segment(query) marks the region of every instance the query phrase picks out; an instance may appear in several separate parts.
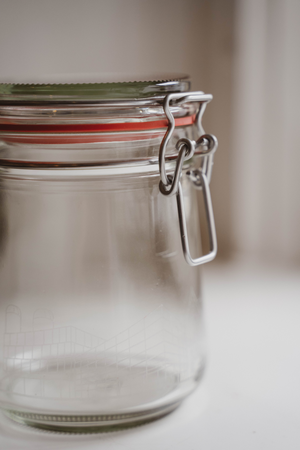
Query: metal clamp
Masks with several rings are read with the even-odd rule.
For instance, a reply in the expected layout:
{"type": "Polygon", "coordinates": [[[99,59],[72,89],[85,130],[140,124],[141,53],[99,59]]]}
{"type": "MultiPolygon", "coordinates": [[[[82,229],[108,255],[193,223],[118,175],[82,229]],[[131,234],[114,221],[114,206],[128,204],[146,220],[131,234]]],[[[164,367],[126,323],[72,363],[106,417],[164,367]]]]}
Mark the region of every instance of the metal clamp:
{"type": "Polygon", "coordinates": [[[162,194],[171,196],[177,193],[182,171],[183,164],[186,159],[190,159],[194,154],[195,150],[195,142],[188,139],[183,138],[178,141],[176,145],[176,149],[180,151],[177,159],[175,168],[174,175],[166,175],[165,164],[163,160],[161,173],[166,177],[166,184],[161,179],[159,186],[159,188],[162,194]]]}
{"type": "MultiPolygon", "coordinates": [[[[165,167],[165,155],[167,146],[175,127],[175,120],[173,115],[170,110],[170,102],[177,100],[177,103],[192,101],[200,102],[202,106],[213,98],[200,92],[193,92],[191,93],[176,93],[170,94],[165,97],[163,105],[165,113],[169,121],[168,129],[161,143],[159,157],[159,164],[161,180],[159,186],[160,191],[163,195],[170,196],[176,194],[181,239],[183,252],[186,262],[191,266],[196,266],[210,261],[215,258],[217,251],[217,241],[213,211],[208,179],[210,179],[213,154],[216,150],[218,144],[217,140],[213,135],[203,134],[196,142],[189,139],[181,139],[176,143],[176,148],[179,152],[174,173],[173,175],[167,175],[165,167]],[[198,148],[197,155],[205,158],[201,170],[197,169],[188,171],[187,175],[195,187],[202,190],[204,198],[204,202],[207,220],[210,248],[209,253],[194,259],[191,257],[189,245],[181,182],[182,168],[185,160],[191,158],[195,153],[198,148]]],[[[204,109],[200,107],[197,117],[198,129],[202,129],[200,122],[204,109]]]]}

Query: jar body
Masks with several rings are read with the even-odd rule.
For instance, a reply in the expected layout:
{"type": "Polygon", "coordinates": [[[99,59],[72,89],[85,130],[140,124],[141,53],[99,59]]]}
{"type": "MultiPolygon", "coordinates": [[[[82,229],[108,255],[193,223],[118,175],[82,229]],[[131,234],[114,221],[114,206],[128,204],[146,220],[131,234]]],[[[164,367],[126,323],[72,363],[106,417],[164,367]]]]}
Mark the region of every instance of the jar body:
{"type": "MultiPolygon", "coordinates": [[[[1,322],[0,405],[17,420],[47,428],[80,429],[87,426],[108,427],[140,422],[160,416],[173,409],[197,384],[204,366],[202,311],[199,268],[187,265],[182,254],[176,200],[162,195],[159,191],[159,175],[157,165],[151,166],[114,168],[84,167],[54,168],[34,167],[2,167],[1,172],[0,199],[1,229],[0,281],[1,287],[0,318],[1,322]]],[[[182,181],[191,248],[199,251],[200,239],[196,191],[183,173],[182,181]]]]}

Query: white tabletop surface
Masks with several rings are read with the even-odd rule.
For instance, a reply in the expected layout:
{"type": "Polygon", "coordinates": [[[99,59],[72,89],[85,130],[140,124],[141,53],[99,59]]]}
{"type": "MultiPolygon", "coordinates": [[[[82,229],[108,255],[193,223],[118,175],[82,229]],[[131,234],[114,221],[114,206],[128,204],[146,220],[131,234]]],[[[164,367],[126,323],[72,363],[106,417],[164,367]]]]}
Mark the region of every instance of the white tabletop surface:
{"type": "Polygon", "coordinates": [[[0,450],[28,449],[33,450],[63,449],[82,450],[98,449],[113,450],[281,450],[300,450],[300,270],[276,268],[254,264],[236,262],[228,264],[210,263],[203,271],[208,357],[207,369],[201,385],[175,412],[160,420],[137,428],[118,432],[89,435],[64,435],[34,430],[15,424],[4,417],[0,417],[0,450]]]}

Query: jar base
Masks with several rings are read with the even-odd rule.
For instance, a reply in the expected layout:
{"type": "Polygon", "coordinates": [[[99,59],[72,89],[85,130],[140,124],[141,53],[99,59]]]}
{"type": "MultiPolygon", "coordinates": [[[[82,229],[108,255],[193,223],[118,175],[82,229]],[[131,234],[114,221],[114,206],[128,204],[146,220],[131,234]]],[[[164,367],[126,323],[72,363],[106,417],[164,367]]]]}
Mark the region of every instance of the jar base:
{"type": "Polygon", "coordinates": [[[5,414],[14,421],[27,426],[47,431],[58,432],[81,434],[88,433],[94,433],[116,431],[133,427],[145,424],[161,418],[170,413],[180,405],[181,401],[158,408],[138,413],[99,415],[51,415],[37,414],[14,411],[5,411],[5,414]]]}

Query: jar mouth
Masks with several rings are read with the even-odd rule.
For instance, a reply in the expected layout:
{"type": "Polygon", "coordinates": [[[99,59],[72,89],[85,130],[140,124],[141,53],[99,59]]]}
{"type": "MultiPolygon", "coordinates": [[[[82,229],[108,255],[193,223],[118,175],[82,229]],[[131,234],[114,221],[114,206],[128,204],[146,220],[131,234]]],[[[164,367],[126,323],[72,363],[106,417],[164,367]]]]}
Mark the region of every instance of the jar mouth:
{"type": "MultiPolygon", "coordinates": [[[[168,121],[161,103],[146,104],[141,105],[135,99],[130,102],[122,105],[119,100],[116,105],[113,101],[93,104],[79,103],[50,104],[46,103],[34,104],[0,104],[0,142],[10,145],[44,145],[48,147],[52,145],[72,145],[89,144],[98,145],[135,141],[156,141],[158,137],[161,140],[168,127],[168,121]]],[[[192,103],[172,105],[172,114],[174,115],[176,128],[185,128],[194,124],[196,117],[196,106],[192,103]]],[[[2,154],[0,145],[0,160],[2,154]]]]}
{"type": "Polygon", "coordinates": [[[158,77],[141,77],[137,80],[132,76],[124,74],[112,75],[114,74],[69,75],[61,76],[50,76],[31,82],[18,82],[0,83],[0,104],[13,103],[41,103],[89,102],[96,102],[111,101],[114,103],[119,100],[123,101],[128,100],[139,100],[143,103],[149,103],[149,98],[153,102],[158,101],[169,93],[189,91],[191,82],[190,84],[189,76],[183,74],[169,75],[162,75],[158,77]]]}
{"type": "Polygon", "coordinates": [[[34,165],[61,166],[111,164],[119,164],[133,161],[157,164],[160,145],[170,124],[164,108],[164,100],[168,94],[179,93],[179,98],[170,103],[170,111],[174,118],[174,136],[165,157],[172,159],[178,153],[174,146],[177,140],[187,136],[192,139],[195,128],[201,126],[201,119],[206,103],[212,99],[211,95],[202,93],[201,99],[198,104],[189,98],[190,84],[189,77],[185,75],[160,77],[155,81],[145,78],[138,81],[114,81],[94,83],[94,79],[85,80],[90,82],[82,83],[80,78],[76,83],[14,83],[0,84],[0,165],[34,165]]]}

